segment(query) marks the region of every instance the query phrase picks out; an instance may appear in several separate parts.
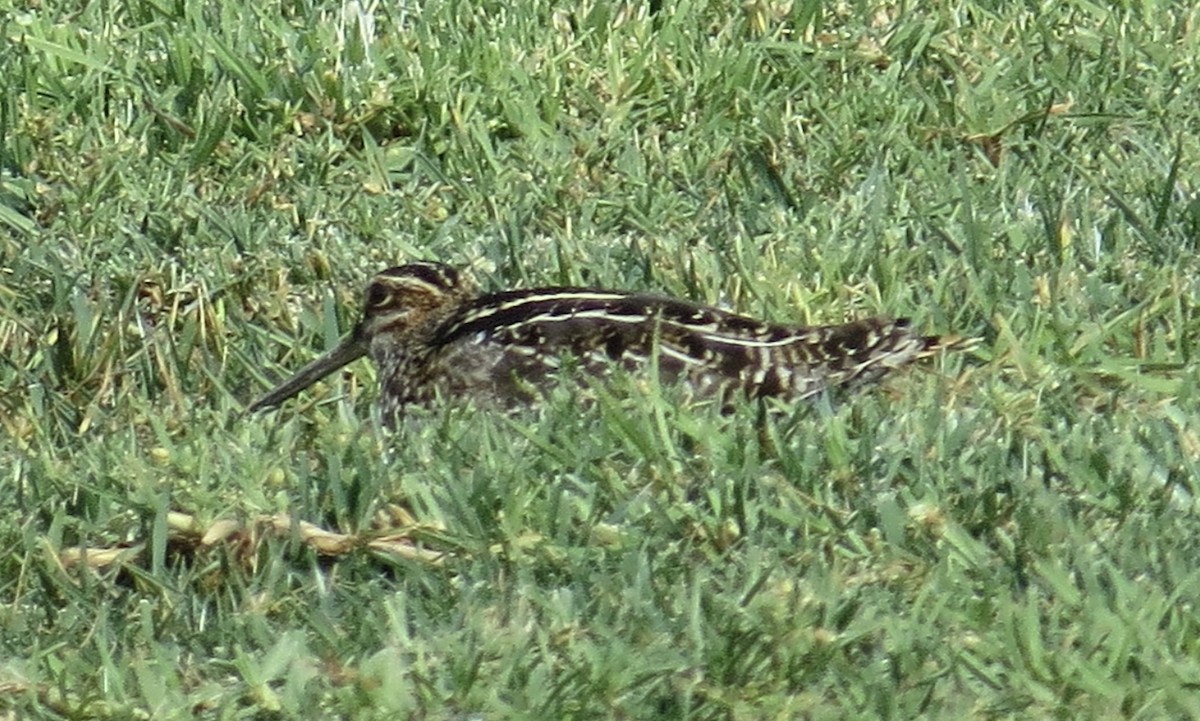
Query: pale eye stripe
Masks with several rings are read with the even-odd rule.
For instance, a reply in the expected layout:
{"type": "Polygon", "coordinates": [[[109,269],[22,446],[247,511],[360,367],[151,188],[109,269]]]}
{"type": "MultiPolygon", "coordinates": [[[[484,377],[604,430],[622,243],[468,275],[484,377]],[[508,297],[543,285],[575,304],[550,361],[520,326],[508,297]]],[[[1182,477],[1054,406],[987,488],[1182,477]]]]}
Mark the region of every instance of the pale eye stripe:
{"type": "Polygon", "coordinates": [[[398,287],[400,293],[404,293],[413,291],[430,295],[440,295],[445,293],[445,289],[415,277],[410,276],[402,279],[387,279],[382,282],[398,287]]]}

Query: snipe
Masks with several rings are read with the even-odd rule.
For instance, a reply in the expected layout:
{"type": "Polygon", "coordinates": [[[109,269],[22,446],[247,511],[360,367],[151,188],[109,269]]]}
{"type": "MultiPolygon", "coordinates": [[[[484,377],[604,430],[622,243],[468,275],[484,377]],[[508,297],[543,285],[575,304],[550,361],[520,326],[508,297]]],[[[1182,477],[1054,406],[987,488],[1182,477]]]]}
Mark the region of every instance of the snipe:
{"type": "Polygon", "coordinates": [[[655,366],[665,381],[684,379],[698,395],[729,402],[738,391],[752,398],[772,396],[788,400],[808,398],[833,387],[854,388],[877,380],[892,371],[938,351],[962,349],[966,344],[958,338],[918,335],[906,319],[870,318],[837,325],[806,327],[768,323],[707,306],[656,295],[586,288],[552,287],[482,294],[454,268],[435,262],[416,262],[388,269],[373,277],[366,291],[363,321],[336,347],[251,404],[251,411],[277,406],[339,368],[369,353],[379,372],[381,387],[380,405],[385,418],[392,418],[410,404],[425,405],[437,398],[467,398],[508,406],[530,402],[561,374],[598,375],[614,367],[655,366]]]}

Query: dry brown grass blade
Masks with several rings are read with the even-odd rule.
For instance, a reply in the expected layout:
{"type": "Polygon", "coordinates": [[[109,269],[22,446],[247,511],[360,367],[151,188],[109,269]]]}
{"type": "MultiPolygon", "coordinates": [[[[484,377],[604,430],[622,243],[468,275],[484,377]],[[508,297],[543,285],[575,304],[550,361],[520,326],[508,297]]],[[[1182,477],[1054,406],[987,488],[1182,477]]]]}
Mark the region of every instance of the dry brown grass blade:
{"type": "MultiPolygon", "coordinates": [[[[247,522],[223,518],[205,526],[188,514],[172,512],[168,520],[168,548],[175,553],[190,553],[221,547],[232,548],[239,557],[249,558],[266,538],[294,538],[322,556],[337,558],[364,551],[393,560],[413,561],[431,565],[440,565],[450,553],[425,547],[413,538],[422,529],[415,524],[356,534],[340,533],[284,514],[264,515],[247,522]]],[[[59,550],[54,558],[64,570],[84,566],[96,571],[140,562],[146,553],[147,543],[143,542],[110,547],[75,546],[59,550]]]]}

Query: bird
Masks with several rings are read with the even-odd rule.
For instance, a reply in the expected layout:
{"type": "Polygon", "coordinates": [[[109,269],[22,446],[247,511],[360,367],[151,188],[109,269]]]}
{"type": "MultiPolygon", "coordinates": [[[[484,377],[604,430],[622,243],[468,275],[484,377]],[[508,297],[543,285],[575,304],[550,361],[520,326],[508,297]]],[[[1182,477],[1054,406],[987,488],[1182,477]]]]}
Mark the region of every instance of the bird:
{"type": "Polygon", "coordinates": [[[418,261],[386,269],[373,277],[364,292],[362,319],[338,345],[253,402],[248,412],[277,407],[323,378],[363,356],[370,356],[377,369],[380,386],[379,406],[384,419],[394,419],[414,407],[428,407],[445,400],[473,399],[482,404],[512,408],[530,405],[565,376],[601,377],[617,368],[654,370],[664,382],[683,382],[696,397],[717,399],[730,409],[738,396],[799,401],[838,389],[852,390],[872,383],[917,360],[943,351],[967,349],[972,343],[957,336],[920,335],[907,318],[869,317],[841,324],[808,326],[767,322],[714,307],[658,294],[583,287],[543,287],[482,293],[467,275],[441,262],[418,261]]]}

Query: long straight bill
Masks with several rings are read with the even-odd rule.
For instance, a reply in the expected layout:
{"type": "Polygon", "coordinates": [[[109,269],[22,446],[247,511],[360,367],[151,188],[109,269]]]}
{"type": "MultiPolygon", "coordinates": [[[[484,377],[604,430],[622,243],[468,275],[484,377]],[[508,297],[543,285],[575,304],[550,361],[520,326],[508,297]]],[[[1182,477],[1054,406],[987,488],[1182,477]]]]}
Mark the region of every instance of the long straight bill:
{"type": "Polygon", "coordinates": [[[249,405],[248,411],[252,412],[271,407],[277,406],[301,392],[323,378],[365,355],[368,349],[367,343],[359,337],[357,333],[352,333],[340,342],[337,346],[308,364],[288,379],[249,405]]]}

